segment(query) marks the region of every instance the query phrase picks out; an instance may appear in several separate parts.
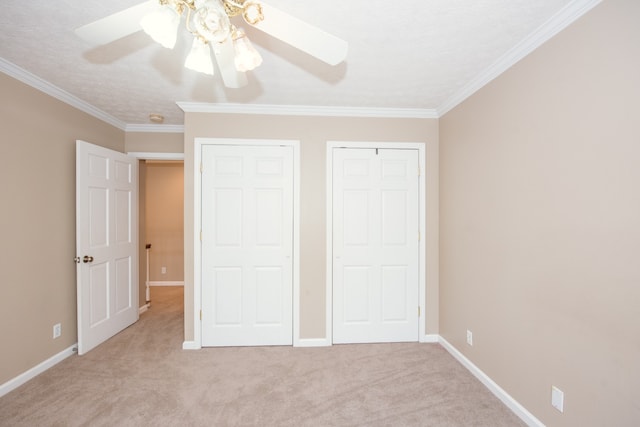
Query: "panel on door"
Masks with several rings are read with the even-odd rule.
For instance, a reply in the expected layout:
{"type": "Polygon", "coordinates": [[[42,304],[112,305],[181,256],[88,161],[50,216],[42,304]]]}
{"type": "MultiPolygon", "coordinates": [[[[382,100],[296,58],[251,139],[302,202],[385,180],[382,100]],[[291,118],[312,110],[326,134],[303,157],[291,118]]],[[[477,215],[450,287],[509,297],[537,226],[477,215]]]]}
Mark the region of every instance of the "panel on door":
{"type": "Polygon", "coordinates": [[[419,330],[418,316],[419,296],[419,175],[417,150],[334,148],[333,153],[333,219],[333,260],[333,343],[396,342],[417,341],[419,330]]]}
{"type": "Polygon", "coordinates": [[[293,148],[277,146],[252,146],[204,145],[202,152],[202,346],[292,345],[293,338],[293,148]]]}
{"type": "Polygon", "coordinates": [[[76,231],[77,263],[78,353],[83,354],[138,320],[137,254],[137,160],[117,152],[78,140],[76,152],[76,231]]]}

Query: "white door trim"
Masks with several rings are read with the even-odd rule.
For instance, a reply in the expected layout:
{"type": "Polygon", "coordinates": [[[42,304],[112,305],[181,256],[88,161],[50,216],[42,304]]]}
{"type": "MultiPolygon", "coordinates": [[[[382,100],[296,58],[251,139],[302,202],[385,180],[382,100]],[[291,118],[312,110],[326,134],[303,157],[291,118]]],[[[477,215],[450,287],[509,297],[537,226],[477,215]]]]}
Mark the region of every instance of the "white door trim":
{"type": "Polygon", "coordinates": [[[364,142],[342,141],[327,141],[326,162],[326,297],[326,345],[330,346],[333,342],[333,309],[332,305],[333,299],[333,253],[333,202],[333,157],[332,153],[334,148],[409,149],[418,149],[419,163],[421,171],[419,179],[419,225],[421,238],[419,244],[419,305],[420,309],[419,324],[419,342],[425,342],[426,330],[426,236],[426,144],[414,142],[364,142]]]}
{"type": "Polygon", "coordinates": [[[201,211],[202,207],[201,192],[201,181],[200,170],[202,145],[269,146],[289,146],[293,148],[293,172],[294,176],[293,203],[293,303],[293,346],[299,346],[300,340],[300,142],[296,140],[209,138],[197,137],[194,142],[194,162],[193,166],[194,198],[194,234],[193,238],[194,246],[194,279],[193,294],[194,304],[193,308],[194,340],[189,348],[202,348],[202,333],[200,315],[202,304],[201,282],[202,278],[201,272],[202,268],[201,258],[202,254],[200,237],[201,211]]]}

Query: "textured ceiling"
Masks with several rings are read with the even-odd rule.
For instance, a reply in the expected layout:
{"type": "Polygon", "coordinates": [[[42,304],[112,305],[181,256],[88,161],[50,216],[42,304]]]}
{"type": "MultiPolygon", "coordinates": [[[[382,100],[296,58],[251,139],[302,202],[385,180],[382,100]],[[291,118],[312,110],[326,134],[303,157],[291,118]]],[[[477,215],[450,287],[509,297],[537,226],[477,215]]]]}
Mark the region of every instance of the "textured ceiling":
{"type": "Polygon", "coordinates": [[[276,7],[348,41],[350,50],[346,61],[333,68],[263,33],[243,25],[249,37],[264,58],[263,65],[248,74],[250,84],[240,89],[225,89],[219,76],[207,76],[185,69],[182,65],[190,47],[189,35],[186,31],[173,50],[162,48],[141,31],[104,46],[92,49],[74,34],[74,29],[136,4],[140,0],[55,0],[3,0],[0,22],[0,57],[97,108],[125,124],[146,124],[150,113],[159,113],[165,116],[165,124],[183,124],[183,113],[175,102],[198,102],[220,104],[240,104],[438,110],[475,79],[561,12],[578,1],[560,0],[407,0],[398,3],[385,0],[326,0],[319,2],[292,0],[263,0],[276,7]]]}

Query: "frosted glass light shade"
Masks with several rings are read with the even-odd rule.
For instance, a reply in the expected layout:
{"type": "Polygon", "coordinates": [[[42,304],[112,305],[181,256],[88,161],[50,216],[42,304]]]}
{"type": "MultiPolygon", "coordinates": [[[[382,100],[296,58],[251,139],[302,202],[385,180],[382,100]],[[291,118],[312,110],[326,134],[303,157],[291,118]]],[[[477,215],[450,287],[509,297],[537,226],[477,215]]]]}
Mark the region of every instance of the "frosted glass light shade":
{"type": "Polygon", "coordinates": [[[237,71],[244,72],[252,70],[262,64],[262,58],[258,51],[253,46],[242,30],[238,29],[234,35],[234,39],[233,41],[235,52],[234,62],[237,71]]]}
{"type": "Polygon", "coordinates": [[[184,64],[186,68],[209,75],[214,75],[214,70],[211,56],[210,46],[197,37],[195,37],[189,54],[184,64]]]}

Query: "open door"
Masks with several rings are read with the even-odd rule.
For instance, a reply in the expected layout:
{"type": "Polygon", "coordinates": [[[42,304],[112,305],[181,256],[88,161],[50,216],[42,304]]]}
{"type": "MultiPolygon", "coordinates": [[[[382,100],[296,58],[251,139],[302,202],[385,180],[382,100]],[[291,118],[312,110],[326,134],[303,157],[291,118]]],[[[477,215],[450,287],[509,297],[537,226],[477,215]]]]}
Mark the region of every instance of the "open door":
{"type": "Polygon", "coordinates": [[[138,257],[137,253],[138,183],[137,160],[121,153],[81,141],[77,141],[76,150],[76,215],[78,354],[84,354],[138,320],[138,257]]]}

